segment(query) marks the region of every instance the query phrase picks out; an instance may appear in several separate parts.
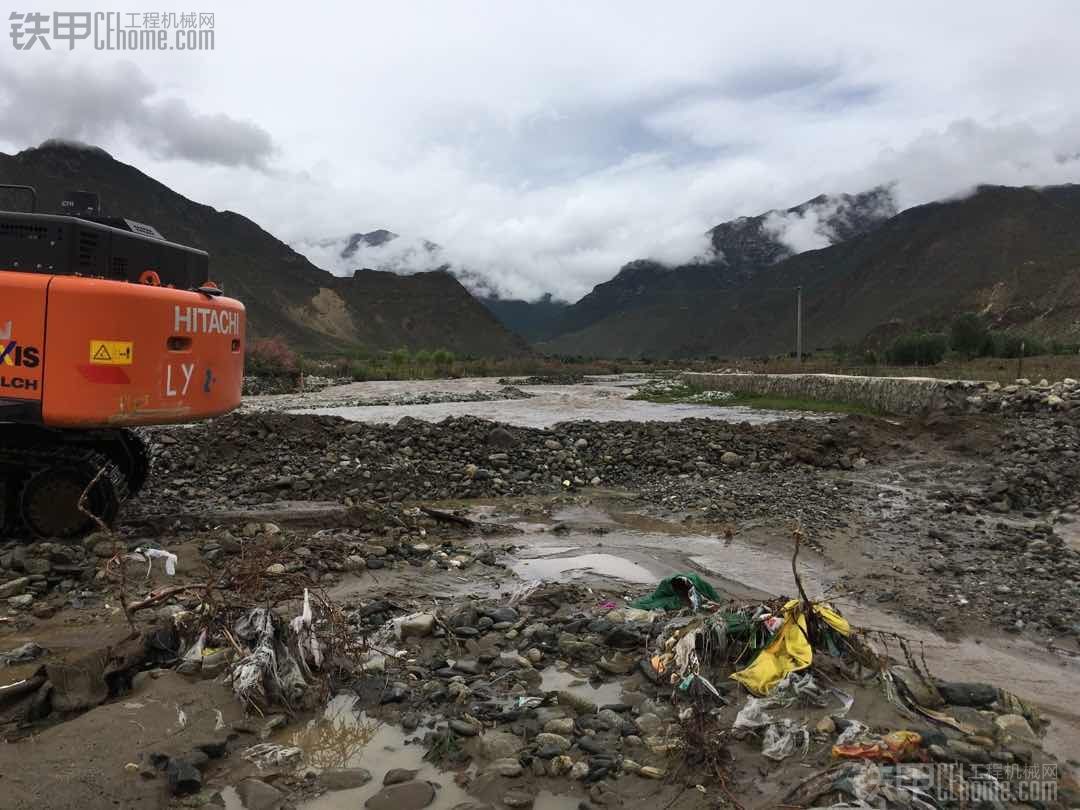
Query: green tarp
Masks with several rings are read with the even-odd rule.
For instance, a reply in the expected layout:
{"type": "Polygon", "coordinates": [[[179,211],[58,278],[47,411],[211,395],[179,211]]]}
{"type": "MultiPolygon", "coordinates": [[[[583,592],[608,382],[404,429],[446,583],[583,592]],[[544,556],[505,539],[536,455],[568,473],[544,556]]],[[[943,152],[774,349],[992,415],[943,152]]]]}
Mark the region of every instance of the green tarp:
{"type": "Polygon", "coordinates": [[[709,583],[696,574],[690,573],[683,573],[670,576],[662,580],[651,595],[639,599],[632,603],[632,607],[647,610],[677,610],[687,606],[673,584],[674,580],[681,578],[689,581],[703,598],[715,602],[720,602],[720,597],[709,583]]]}

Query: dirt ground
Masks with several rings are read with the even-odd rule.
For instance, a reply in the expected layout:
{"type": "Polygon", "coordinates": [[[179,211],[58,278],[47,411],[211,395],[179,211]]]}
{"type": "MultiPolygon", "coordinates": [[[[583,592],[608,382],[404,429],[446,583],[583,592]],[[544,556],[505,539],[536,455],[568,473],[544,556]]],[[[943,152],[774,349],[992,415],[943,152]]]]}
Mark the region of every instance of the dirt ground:
{"type": "Polygon", "coordinates": [[[871,737],[907,728],[922,732],[928,761],[1054,767],[1059,803],[1068,807],[1080,743],[1080,506],[1078,421],[1068,415],[895,420],[864,417],[743,424],[707,419],[556,423],[543,429],[461,417],[438,423],[409,418],[392,425],[262,411],[227,417],[208,425],[155,431],[155,474],[142,500],[128,507],[114,537],[93,536],[73,549],[43,542],[0,545],[0,584],[8,610],[0,619],[0,654],[33,642],[44,651],[0,670],[0,807],[340,807],[425,806],[424,783],[438,784],[428,805],[555,808],[815,805],[825,799],[793,792],[805,779],[839,766],[831,750],[847,718],[864,722],[871,737]],[[667,575],[696,572],[716,587],[726,611],[798,597],[792,571],[793,529],[804,533],[797,567],[810,600],[830,602],[882,652],[905,664],[899,637],[935,679],[1007,689],[1047,721],[1029,741],[1006,736],[994,719],[1020,711],[1007,701],[944,708],[964,730],[890,704],[877,681],[852,675],[850,662],[820,653],[810,671],[855,698],[850,711],[796,702],[779,713],[808,732],[806,749],[777,762],[762,755],[762,730],[734,736],[733,726],[749,695],[727,676],[737,667],[719,659],[700,671],[721,688],[722,700],[686,694],[642,667],[664,637],[667,618],[643,625],[621,619],[629,600],[646,595],[667,575]],[[191,675],[176,671],[197,627],[207,626],[216,646],[244,612],[267,606],[285,622],[298,614],[305,586],[336,611],[317,614],[324,644],[335,652],[294,705],[243,706],[228,679],[243,643],[191,675]],[[419,612],[436,615],[435,630],[395,642],[384,637],[389,622],[419,612]],[[178,555],[178,571],[169,577],[159,562],[109,561],[149,544],[178,555]],[[301,749],[294,762],[259,765],[249,752],[260,743],[301,749]],[[386,795],[382,779],[393,768],[417,770],[402,793],[386,795]],[[197,586],[132,612],[133,631],[123,607],[179,585],[197,586]],[[587,772],[561,771],[562,756],[587,772]]]}

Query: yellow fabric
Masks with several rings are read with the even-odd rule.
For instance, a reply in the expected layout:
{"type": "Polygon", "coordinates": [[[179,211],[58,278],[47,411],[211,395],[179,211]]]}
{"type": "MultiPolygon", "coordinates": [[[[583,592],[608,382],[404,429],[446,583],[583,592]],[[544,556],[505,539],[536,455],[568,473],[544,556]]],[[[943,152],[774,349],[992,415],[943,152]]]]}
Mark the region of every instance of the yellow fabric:
{"type": "MultiPolygon", "coordinates": [[[[812,663],[813,651],[806,637],[806,621],[802,611],[798,610],[799,600],[790,600],[783,608],[784,622],[770,644],[762,650],[749,666],[732,674],[731,678],[745,685],[751,692],[762,696],[767,695],[782,678],[791,672],[804,669],[812,663]]],[[[812,608],[816,614],[844,636],[850,635],[850,624],[831,608],[823,603],[814,603],[812,608]]]]}

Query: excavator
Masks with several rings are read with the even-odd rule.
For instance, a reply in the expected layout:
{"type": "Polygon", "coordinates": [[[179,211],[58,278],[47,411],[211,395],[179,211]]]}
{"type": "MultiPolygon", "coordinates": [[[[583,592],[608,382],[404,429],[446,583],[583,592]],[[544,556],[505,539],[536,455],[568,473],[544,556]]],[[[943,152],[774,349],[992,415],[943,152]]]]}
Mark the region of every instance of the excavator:
{"type": "Polygon", "coordinates": [[[35,188],[0,184],[0,192],[17,203],[0,209],[0,494],[0,537],[75,538],[113,523],[123,502],[139,493],[151,470],[145,426],[194,422],[227,413],[239,405],[243,378],[245,308],[210,281],[208,253],[166,240],[154,227],[119,216],[105,216],[95,192],[68,192],[58,213],[39,213],[35,188]]]}

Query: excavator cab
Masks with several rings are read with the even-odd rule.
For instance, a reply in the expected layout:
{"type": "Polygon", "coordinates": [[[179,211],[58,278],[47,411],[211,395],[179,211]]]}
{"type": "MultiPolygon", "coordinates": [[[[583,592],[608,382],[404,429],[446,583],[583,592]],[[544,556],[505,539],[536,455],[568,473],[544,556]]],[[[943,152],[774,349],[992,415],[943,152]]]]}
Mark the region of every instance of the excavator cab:
{"type": "Polygon", "coordinates": [[[209,257],[204,251],[168,241],[155,228],[127,218],[103,215],[96,193],[69,192],[57,214],[38,213],[36,192],[30,187],[0,187],[28,198],[28,210],[0,210],[0,475],[4,494],[0,534],[72,538],[113,520],[123,500],[139,492],[149,471],[149,452],[138,427],[196,421],[227,413],[239,405],[243,374],[245,309],[209,280],[209,257]]]}

